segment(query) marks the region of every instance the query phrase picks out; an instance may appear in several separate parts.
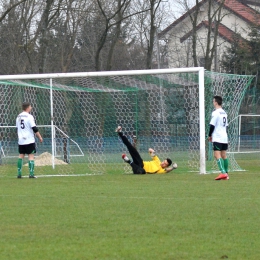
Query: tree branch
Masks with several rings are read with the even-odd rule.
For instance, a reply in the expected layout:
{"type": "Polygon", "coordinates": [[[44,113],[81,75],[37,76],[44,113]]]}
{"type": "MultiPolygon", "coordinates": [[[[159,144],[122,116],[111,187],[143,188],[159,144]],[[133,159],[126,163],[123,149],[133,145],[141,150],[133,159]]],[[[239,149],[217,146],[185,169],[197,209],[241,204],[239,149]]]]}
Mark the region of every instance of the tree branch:
{"type": "Polygon", "coordinates": [[[22,0],[13,5],[8,8],[0,18],[0,22],[2,22],[10,11],[14,8],[22,3],[26,2],[28,0],[22,0]]]}

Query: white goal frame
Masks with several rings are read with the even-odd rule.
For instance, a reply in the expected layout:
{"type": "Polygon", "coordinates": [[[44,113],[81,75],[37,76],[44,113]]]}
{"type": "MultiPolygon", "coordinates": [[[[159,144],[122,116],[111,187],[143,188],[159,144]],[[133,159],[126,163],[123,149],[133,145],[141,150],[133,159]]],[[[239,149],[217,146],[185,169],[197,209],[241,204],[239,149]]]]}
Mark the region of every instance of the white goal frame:
{"type": "MultiPolygon", "coordinates": [[[[79,151],[79,154],[74,155],[70,155],[73,157],[78,156],[84,156],[84,153],[80,147],[80,146],[76,141],[72,139],[65,133],[59,128],[55,125],[51,126],[52,125],[37,125],[38,128],[42,128],[44,127],[49,128],[53,128],[52,145],[52,151],[54,151],[52,155],[52,168],[54,169],[55,167],[54,158],[59,156],[57,156],[57,155],[55,139],[56,131],[58,131],[62,133],[65,138],[70,139],[71,142],[75,144],[79,151]]],[[[16,128],[16,126],[1,126],[0,124],[0,129],[9,128],[16,128]]],[[[0,152],[2,152],[4,158],[5,156],[6,158],[5,153],[0,141],[0,152]]],[[[15,158],[17,157],[16,155],[15,158]]]]}
{"type": "MultiPolygon", "coordinates": [[[[0,80],[15,80],[38,79],[50,79],[50,93],[51,115],[51,128],[52,140],[54,140],[55,131],[55,127],[53,117],[53,108],[52,79],[58,78],[81,77],[89,77],[96,76],[94,77],[115,76],[140,75],[157,74],[163,74],[193,72],[198,73],[199,97],[199,133],[200,143],[199,147],[200,151],[200,174],[206,174],[206,160],[205,137],[205,110],[204,75],[204,67],[193,67],[191,68],[183,68],[161,69],[141,70],[119,71],[88,72],[66,73],[35,74],[13,75],[0,76],[0,80]]],[[[54,156],[56,147],[52,146],[52,156],[54,156]]]]}
{"type": "Polygon", "coordinates": [[[244,152],[240,151],[241,135],[241,127],[242,117],[260,117],[260,115],[258,114],[240,114],[239,116],[238,114],[239,124],[239,135],[238,144],[238,148],[237,153],[259,153],[260,151],[260,150],[256,151],[244,152]]]}

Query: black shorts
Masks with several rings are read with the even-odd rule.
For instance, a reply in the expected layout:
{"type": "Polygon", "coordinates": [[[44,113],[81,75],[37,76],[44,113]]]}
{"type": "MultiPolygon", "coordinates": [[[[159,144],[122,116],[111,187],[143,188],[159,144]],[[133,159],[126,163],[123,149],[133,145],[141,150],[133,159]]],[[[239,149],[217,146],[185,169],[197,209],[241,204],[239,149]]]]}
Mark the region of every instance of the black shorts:
{"type": "Polygon", "coordinates": [[[35,143],[30,143],[32,144],[22,145],[18,145],[18,148],[19,154],[35,154],[36,152],[36,148],[35,143]]]}
{"type": "Polygon", "coordinates": [[[213,150],[216,151],[226,151],[228,148],[228,144],[224,143],[213,142],[213,150]]]}

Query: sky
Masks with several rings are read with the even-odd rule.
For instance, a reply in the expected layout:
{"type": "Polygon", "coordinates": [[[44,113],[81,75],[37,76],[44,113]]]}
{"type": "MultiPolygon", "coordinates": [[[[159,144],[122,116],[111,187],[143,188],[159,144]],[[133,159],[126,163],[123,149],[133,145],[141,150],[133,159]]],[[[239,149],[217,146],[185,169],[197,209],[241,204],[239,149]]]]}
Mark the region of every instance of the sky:
{"type": "Polygon", "coordinates": [[[164,23],[163,27],[165,27],[169,25],[185,13],[186,13],[185,4],[186,4],[191,8],[195,5],[196,1],[197,0],[161,0],[164,2],[162,3],[165,8],[169,10],[168,13],[167,19],[164,23]]]}

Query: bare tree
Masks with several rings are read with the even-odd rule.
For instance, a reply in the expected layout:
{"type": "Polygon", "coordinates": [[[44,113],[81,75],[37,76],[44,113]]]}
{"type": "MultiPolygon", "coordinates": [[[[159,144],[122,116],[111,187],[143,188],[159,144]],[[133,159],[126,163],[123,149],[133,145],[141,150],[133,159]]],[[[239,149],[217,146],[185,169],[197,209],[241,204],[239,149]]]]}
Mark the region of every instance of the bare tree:
{"type": "Polygon", "coordinates": [[[197,34],[198,24],[205,18],[201,17],[201,10],[204,10],[203,4],[206,6],[207,10],[206,14],[207,26],[206,44],[203,43],[200,45],[205,46],[204,57],[205,62],[204,66],[206,70],[211,70],[212,64],[214,57],[216,60],[216,54],[217,42],[219,26],[223,18],[222,11],[225,0],[216,1],[214,0],[208,0],[207,3],[196,0],[195,6],[192,8],[189,7],[187,0],[185,0],[184,3],[192,25],[192,53],[193,63],[195,67],[199,66],[198,61],[198,53],[197,48],[200,41],[197,34]]]}
{"type": "MultiPolygon", "coordinates": [[[[205,57],[205,69],[210,70],[211,70],[213,59],[217,60],[217,51],[216,53],[217,47],[217,40],[219,32],[219,26],[223,18],[222,11],[225,0],[220,0],[215,6],[213,3],[214,0],[209,0],[208,19],[208,26],[207,41],[205,57]],[[211,10],[214,5],[215,9],[211,10]],[[213,43],[212,40],[212,34],[213,36],[213,43]]],[[[215,64],[215,70],[217,70],[217,64],[215,64]]]]}
{"type": "Polygon", "coordinates": [[[46,68],[47,50],[48,45],[49,43],[48,34],[50,27],[51,23],[55,21],[55,18],[59,16],[61,4],[63,0],[59,0],[56,6],[55,4],[55,0],[46,0],[46,4],[43,12],[41,18],[38,29],[38,31],[40,31],[40,42],[39,54],[40,52],[39,61],[39,73],[41,73],[45,72],[46,68]]]}
{"type": "Polygon", "coordinates": [[[73,57],[75,50],[75,46],[77,41],[77,37],[81,28],[83,22],[85,18],[85,15],[88,15],[90,11],[92,2],[85,0],[78,1],[72,0],[67,0],[65,6],[61,9],[61,13],[60,18],[55,24],[54,29],[56,33],[55,41],[59,47],[55,52],[54,48],[52,55],[54,55],[56,59],[60,64],[61,71],[66,72],[69,70],[73,57]]]}
{"type": "Polygon", "coordinates": [[[133,8],[138,9],[147,10],[147,11],[135,16],[135,27],[134,31],[136,32],[136,39],[139,43],[144,52],[146,57],[145,60],[145,68],[150,70],[153,66],[154,62],[158,58],[154,59],[155,51],[160,52],[160,49],[157,50],[156,44],[158,39],[157,34],[158,31],[164,22],[169,13],[166,9],[165,1],[159,0],[148,0],[150,1],[135,0],[134,2],[135,4],[133,8]]]}
{"type": "Polygon", "coordinates": [[[119,11],[115,17],[115,19],[117,22],[115,25],[115,29],[114,36],[111,41],[110,47],[108,53],[106,69],[107,71],[111,70],[112,66],[112,59],[115,47],[118,40],[120,36],[121,32],[121,26],[123,19],[124,13],[127,7],[130,3],[130,1],[128,2],[127,3],[124,9],[122,10],[121,6],[122,4],[122,0],[117,0],[117,10],[119,10],[119,11]]]}
{"type": "MultiPolygon", "coordinates": [[[[188,10],[188,12],[192,25],[192,56],[195,68],[196,67],[198,67],[197,50],[197,32],[198,16],[200,7],[199,4],[199,0],[196,0],[196,3],[194,12],[191,12],[191,10],[188,10]]],[[[188,7],[187,3],[184,4],[188,7]]]]}
{"type": "MultiPolygon", "coordinates": [[[[137,10],[132,9],[131,7],[132,12],[129,11],[130,4],[132,3],[132,0],[117,0],[116,3],[116,7],[112,5],[109,3],[104,4],[101,0],[97,0],[104,22],[104,28],[98,41],[96,53],[95,58],[95,68],[96,70],[100,70],[101,66],[100,65],[100,54],[106,42],[108,34],[111,33],[111,30],[115,25],[116,27],[115,33],[114,36],[117,40],[120,34],[122,22],[130,18],[146,12],[150,10],[150,7],[146,8],[142,8],[137,10]],[[104,8],[106,5],[110,5],[106,9],[104,8]]],[[[109,69],[112,67],[108,64],[111,60],[110,58],[112,57],[111,52],[111,50],[113,54],[113,51],[116,41],[112,41],[112,44],[109,53],[110,56],[108,58],[107,69],[109,69]]]]}
{"type": "MultiPolygon", "coordinates": [[[[178,5],[183,11],[183,13],[179,20],[176,20],[171,29],[166,36],[170,43],[169,50],[168,48],[170,60],[174,60],[174,65],[177,66],[178,58],[180,66],[203,66],[207,69],[210,70],[213,64],[213,60],[217,61],[217,52],[219,33],[219,27],[225,15],[227,15],[227,11],[223,12],[223,7],[226,0],[208,0],[206,1],[194,0],[192,7],[189,0],[177,0],[178,5]]],[[[217,62],[215,62],[215,71],[217,68],[217,62]]]]}
{"type": "Polygon", "coordinates": [[[162,0],[149,0],[150,4],[150,28],[149,39],[147,49],[147,53],[146,68],[151,70],[152,66],[153,53],[154,47],[154,43],[157,30],[158,24],[156,24],[156,14],[158,11],[162,0]]]}
{"type": "Polygon", "coordinates": [[[14,71],[14,73],[18,72],[23,65],[19,61],[19,57],[22,53],[21,43],[22,39],[23,26],[21,24],[21,17],[19,14],[19,10],[26,1],[18,1],[13,0],[9,1],[0,1],[2,13],[0,17],[0,32],[1,36],[0,41],[0,61],[1,73],[9,73],[14,71]]]}
{"type": "Polygon", "coordinates": [[[163,18],[163,13],[160,8],[162,0],[151,0],[147,1],[141,0],[59,0],[0,0],[0,35],[0,73],[5,74],[39,73],[95,70],[128,69],[137,69],[151,68],[154,61],[154,48],[156,32],[163,18]]]}
{"type": "MultiPolygon", "coordinates": [[[[95,56],[95,68],[97,71],[101,69],[100,64],[100,53],[106,42],[107,36],[111,28],[116,25],[118,26],[117,29],[116,37],[118,38],[118,37],[120,33],[120,25],[122,21],[122,20],[126,18],[122,16],[129,5],[131,1],[132,0],[117,0],[117,6],[114,11],[114,6],[109,5],[109,8],[106,10],[101,0],[97,0],[98,4],[99,7],[104,20],[104,28],[98,41],[97,48],[95,56]],[[116,20],[115,21],[116,17],[120,18],[116,20]]],[[[111,57],[112,52],[111,54],[110,52],[110,61],[112,56],[111,57]]],[[[108,65],[108,69],[110,66],[112,65],[108,65]]]]}
{"type": "Polygon", "coordinates": [[[9,6],[7,8],[0,17],[0,24],[12,10],[19,5],[27,1],[28,0],[22,0],[15,3],[15,1],[13,0],[11,0],[9,6]]]}

